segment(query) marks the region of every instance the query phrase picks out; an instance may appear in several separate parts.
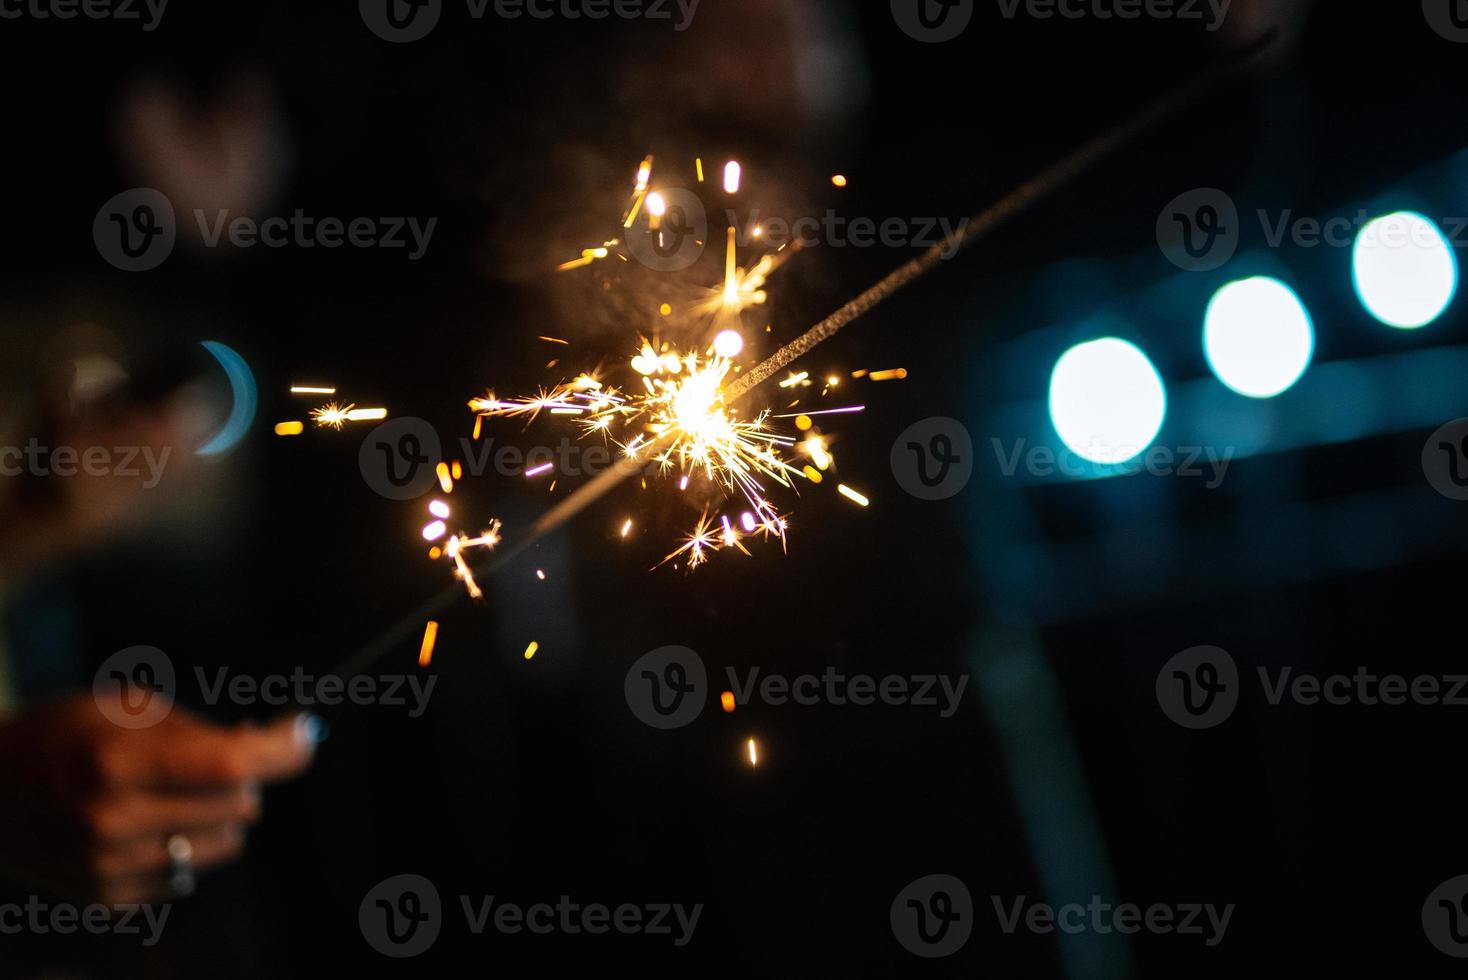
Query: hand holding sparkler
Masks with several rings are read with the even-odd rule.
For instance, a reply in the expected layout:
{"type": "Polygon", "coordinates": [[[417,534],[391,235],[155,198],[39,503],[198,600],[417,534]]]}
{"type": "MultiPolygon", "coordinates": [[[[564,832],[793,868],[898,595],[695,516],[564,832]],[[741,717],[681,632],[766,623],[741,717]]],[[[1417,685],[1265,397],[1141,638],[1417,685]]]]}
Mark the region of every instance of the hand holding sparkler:
{"type": "Polygon", "coordinates": [[[205,870],[239,857],[247,827],[261,819],[259,785],[296,777],[309,766],[314,751],[304,716],[289,716],[264,727],[249,725],[226,728],[203,721],[175,706],[157,726],[138,729],[121,728],[104,717],[90,694],[24,714],[0,726],[0,867],[16,878],[55,892],[115,905],[146,902],[175,893],[167,871],[179,861],[168,845],[179,837],[188,845],[190,869],[205,870]]]}

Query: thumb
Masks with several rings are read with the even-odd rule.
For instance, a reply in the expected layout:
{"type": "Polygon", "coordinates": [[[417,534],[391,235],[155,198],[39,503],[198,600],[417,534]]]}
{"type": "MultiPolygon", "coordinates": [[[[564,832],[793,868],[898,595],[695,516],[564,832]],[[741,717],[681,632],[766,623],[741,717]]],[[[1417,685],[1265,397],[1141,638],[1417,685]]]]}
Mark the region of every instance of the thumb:
{"type": "Polygon", "coordinates": [[[249,782],[274,782],[297,776],[309,766],[315,751],[308,714],[286,716],[263,726],[248,723],[230,729],[217,726],[177,711],[164,723],[149,731],[155,735],[138,758],[138,783],[155,788],[186,787],[227,787],[249,782]]]}

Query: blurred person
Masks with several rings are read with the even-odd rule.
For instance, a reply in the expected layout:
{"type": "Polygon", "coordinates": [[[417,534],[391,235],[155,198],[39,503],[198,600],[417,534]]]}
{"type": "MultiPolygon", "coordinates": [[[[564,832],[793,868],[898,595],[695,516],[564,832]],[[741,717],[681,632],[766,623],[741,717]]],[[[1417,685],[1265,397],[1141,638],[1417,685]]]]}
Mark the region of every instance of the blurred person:
{"type": "MultiPolygon", "coordinates": [[[[304,716],[287,717],[267,725],[215,726],[175,706],[153,727],[129,729],[111,722],[92,692],[59,694],[24,679],[65,673],[52,665],[24,665],[26,652],[10,649],[0,628],[0,879],[53,896],[121,905],[175,896],[192,889],[193,875],[239,857],[247,828],[261,818],[260,786],[300,774],[311,762],[312,746],[304,716]]],[[[209,420],[197,393],[182,389],[160,399],[122,398],[128,374],[94,329],[29,350],[8,332],[0,404],[0,600],[14,595],[58,564],[146,526],[147,520],[195,490],[193,446],[209,420]],[[135,456],[132,466],[114,465],[119,447],[135,456]]]]}

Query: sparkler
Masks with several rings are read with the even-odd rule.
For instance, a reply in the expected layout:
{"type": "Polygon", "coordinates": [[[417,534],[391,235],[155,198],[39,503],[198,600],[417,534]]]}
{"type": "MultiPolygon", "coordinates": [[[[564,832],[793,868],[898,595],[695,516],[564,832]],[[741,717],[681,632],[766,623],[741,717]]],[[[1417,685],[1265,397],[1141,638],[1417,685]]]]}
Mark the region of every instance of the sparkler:
{"type": "MultiPolygon", "coordinates": [[[[309,417],[316,428],[340,431],[349,423],[373,421],[382,421],[388,417],[388,410],[384,408],[357,408],[355,404],[343,404],[332,401],[310,411],[309,417]]],[[[316,395],[335,395],[337,391],[335,386],[315,385],[294,385],[290,389],[291,396],[316,395]]],[[[306,425],[297,419],[278,423],[274,428],[275,435],[283,437],[293,437],[303,435],[306,425]]]]}
{"type": "MultiPolygon", "coordinates": [[[[624,394],[586,376],[530,398],[502,400],[490,396],[469,402],[480,418],[536,418],[542,414],[574,416],[585,434],[616,432],[621,438],[616,440],[627,462],[645,462],[662,477],[676,472],[680,490],[686,489],[690,475],[699,475],[730,493],[741,494],[753,510],[751,533],[759,529],[784,541],[788,523],[765,497],[764,479],[788,488],[802,471],[785,460],[781,453],[796,445],[795,439],[770,430],[768,411],[748,420],[740,417],[723,402],[724,384],[735,368],[733,360],[715,353],[708,357],[659,351],[645,340],[639,353],[631,359],[631,368],[642,377],[643,392],[624,394]]],[[[707,513],[692,536],[660,565],[688,553],[690,569],[706,562],[709,552],[734,543],[727,535],[717,541],[704,533],[707,513]]],[[[545,464],[526,471],[527,478],[548,472],[554,464],[545,464]]],[[[631,531],[631,520],[623,527],[623,538],[631,531]]]]}
{"type": "Polygon", "coordinates": [[[311,418],[318,428],[329,427],[339,431],[349,422],[380,421],[387,418],[388,412],[383,408],[375,408],[359,409],[350,404],[342,406],[334,402],[311,411],[311,418]]]}
{"type": "MultiPolygon", "coordinates": [[[[697,317],[710,317],[717,336],[706,350],[678,350],[668,343],[642,339],[630,360],[629,382],[619,389],[588,373],[525,397],[501,399],[492,392],[469,401],[478,434],[487,419],[522,419],[527,427],[545,415],[573,421],[585,436],[599,433],[616,444],[628,466],[643,464],[648,474],[675,479],[681,493],[695,477],[748,504],[735,527],[726,514],[713,519],[707,508],[691,533],[655,567],[685,560],[688,570],[699,568],[713,553],[729,547],[750,554],[740,541],[753,536],[776,538],[785,547],[789,521],[767,497],[767,484],[793,490],[796,479],[807,479],[807,467],[793,463],[788,455],[802,446],[795,437],[777,431],[769,410],[743,416],[725,396],[746,346],[741,315],[748,308],[767,303],[769,279],[799,248],[791,247],[763,254],[749,269],[740,267],[736,229],[728,227],[722,288],[705,288],[690,308],[697,317]]],[[[669,209],[664,193],[653,188],[653,158],[648,156],[638,168],[632,199],[621,221],[625,230],[636,228],[640,211],[646,211],[647,232],[656,233],[669,209]]],[[[742,190],[743,167],[735,160],[724,165],[724,192],[733,196],[742,190]]],[[[555,465],[548,463],[525,470],[528,479],[550,472],[555,465]]],[[[818,444],[820,470],[829,468],[832,460],[818,444]]],[[[561,265],[563,271],[590,264],[575,260],[561,265]]],[[[784,384],[793,388],[809,376],[802,373],[784,384]]],[[[631,520],[622,529],[623,539],[631,532],[631,520]]],[[[671,312],[670,304],[660,304],[663,316],[671,312]]],[[[613,239],[602,251],[622,245],[613,239]]],[[[862,410],[854,407],[836,411],[847,413],[862,410]]],[[[597,250],[583,250],[583,260],[597,250]]]]}
{"type": "MultiPolygon", "coordinates": [[[[943,259],[974,244],[1040,201],[1051,196],[1167,118],[1260,61],[1276,43],[1278,32],[1270,32],[1214,69],[1173,90],[1126,121],[1087,142],[971,219],[956,241],[942,243],[901,266],[752,369],[744,372],[722,390],[722,404],[732,407],[755,388],[865,314],[939,266],[943,259]]],[[[483,575],[493,574],[546,535],[557,529],[643,468],[637,461],[623,459],[545,513],[510,547],[478,571],[483,575]]],[[[411,633],[415,625],[451,606],[458,594],[457,588],[443,590],[363,646],[336,669],[341,676],[355,676],[398,647],[411,633]]],[[[640,168],[633,208],[629,208],[626,227],[630,227],[651,179],[651,158],[640,168]]],[[[603,247],[599,256],[586,259],[586,265],[611,253],[603,247]]],[[[630,518],[623,529],[623,538],[633,529],[630,518]]],[[[697,161],[699,182],[703,183],[702,161],[697,161]]]]}
{"type": "Polygon", "coordinates": [[[492,551],[500,545],[502,523],[496,518],[481,535],[472,538],[462,534],[451,537],[443,550],[444,555],[454,564],[456,577],[463,582],[471,598],[476,599],[482,598],[483,593],[478,584],[472,569],[464,557],[464,551],[477,548],[492,551]]]}

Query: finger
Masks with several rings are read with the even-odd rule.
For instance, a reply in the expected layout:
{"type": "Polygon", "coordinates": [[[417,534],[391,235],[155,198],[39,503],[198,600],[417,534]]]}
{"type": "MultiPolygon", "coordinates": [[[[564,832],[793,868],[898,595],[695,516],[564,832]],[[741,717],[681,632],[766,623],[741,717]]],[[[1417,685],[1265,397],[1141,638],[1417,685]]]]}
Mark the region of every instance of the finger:
{"type": "Polygon", "coordinates": [[[146,873],[105,880],[93,886],[90,892],[98,903],[115,908],[122,906],[141,905],[154,902],[167,901],[178,897],[167,874],[146,873]]]}
{"type": "Polygon", "coordinates": [[[137,751],[125,753],[114,766],[124,774],[124,782],[134,786],[159,789],[216,787],[226,788],[250,782],[274,782],[297,775],[310,764],[314,748],[306,715],[287,717],[264,727],[246,725],[230,729],[213,725],[176,710],[165,723],[148,730],[137,751]]]}
{"type": "Polygon", "coordinates": [[[94,839],[105,841],[120,841],[147,835],[157,836],[180,830],[224,824],[248,824],[259,820],[261,806],[258,789],[252,786],[243,786],[230,790],[196,794],[133,793],[105,798],[89,807],[88,819],[94,839]]]}
{"type": "MultiPolygon", "coordinates": [[[[103,845],[95,855],[93,870],[99,880],[106,882],[135,876],[154,875],[167,871],[171,864],[167,843],[172,834],[151,834],[103,845]]],[[[241,854],[245,840],[245,828],[238,824],[227,824],[208,827],[195,827],[184,833],[193,849],[192,865],[197,870],[206,870],[234,860],[241,854]]]]}

